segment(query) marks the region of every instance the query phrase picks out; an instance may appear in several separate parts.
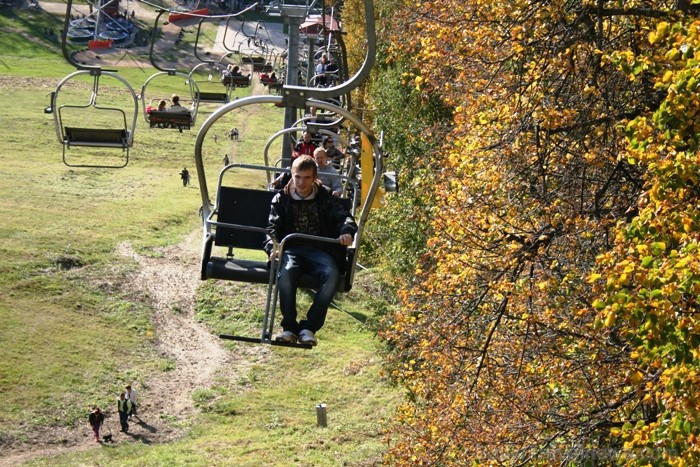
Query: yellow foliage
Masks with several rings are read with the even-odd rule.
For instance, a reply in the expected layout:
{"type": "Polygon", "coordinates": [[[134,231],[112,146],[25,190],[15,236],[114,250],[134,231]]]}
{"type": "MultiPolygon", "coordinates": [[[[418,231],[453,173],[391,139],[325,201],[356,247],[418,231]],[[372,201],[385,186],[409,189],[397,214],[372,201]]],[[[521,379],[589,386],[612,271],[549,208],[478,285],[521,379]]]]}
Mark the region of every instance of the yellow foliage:
{"type": "Polygon", "coordinates": [[[648,463],[644,452],[657,439],[669,446],[669,465],[682,465],[690,437],[683,431],[684,417],[696,417],[700,392],[695,366],[700,366],[697,308],[700,294],[698,150],[700,103],[697,91],[698,23],[669,11],[662,1],[643,5],[669,13],[661,17],[640,14],[636,3],[625,4],[625,14],[598,15],[598,2],[546,2],[462,1],[411,3],[391,20],[397,23],[393,39],[409,69],[402,79],[428,103],[437,99],[455,113],[447,123],[450,143],[430,154],[426,183],[415,187],[431,218],[431,236],[415,274],[401,293],[402,311],[392,316],[391,341],[397,374],[411,391],[410,415],[396,427],[400,440],[390,448],[393,464],[406,465],[508,464],[530,455],[568,466],[571,445],[599,443],[606,437],[593,427],[633,421],[609,434],[622,439],[630,465],[648,463]],[[651,421],[661,407],[680,422],[663,428],[651,421]]]}

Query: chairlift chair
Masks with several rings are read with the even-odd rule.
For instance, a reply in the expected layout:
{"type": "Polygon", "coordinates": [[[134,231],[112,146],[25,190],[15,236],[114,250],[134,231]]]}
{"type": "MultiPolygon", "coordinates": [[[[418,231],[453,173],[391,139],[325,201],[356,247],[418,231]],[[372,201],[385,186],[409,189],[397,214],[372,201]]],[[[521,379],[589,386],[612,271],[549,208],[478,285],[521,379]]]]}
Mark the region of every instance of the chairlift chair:
{"type": "MultiPolygon", "coordinates": [[[[202,90],[199,84],[195,97],[195,98],[198,103],[212,103],[222,105],[228,103],[231,99],[231,97],[233,86],[225,86],[223,92],[219,91],[202,90]]],[[[214,73],[217,73],[216,82],[219,82],[219,77],[222,70],[222,65],[212,61],[200,63],[194,66],[188,75],[188,80],[199,83],[205,81],[203,80],[198,81],[196,78],[198,73],[203,72],[205,67],[210,67],[207,74],[212,75],[212,82],[214,82],[214,73]]]]}
{"type": "Polygon", "coordinates": [[[148,78],[141,88],[140,99],[142,103],[144,117],[150,128],[165,128],[176,129],[180,131],[188,130],[195,125],[198,112],[198,102],[197,97],[199,93],[199,89],[196,81],[190,79],[189,75],[173,70],[167,70],[158,72],[148,78]],[[146,106],[152,104],[156,99],[150,95],[149,89],[161,87],[164,87],[169,84],[168,89],[175,92],[182,99],[188,100],[192,102],[192,108],[190,112],[154,111],[148,112],[146,106]]]}
{"type": "Polygon", "coordinates": [[[230,51],[221,57],[219,61],[222,65],[221,72],[221,82],[224,86],[234,88],[241,88],[250,87],[252,80],[252,73],[245,75],[242,74],[238,76],[225,73],[229,66],[238,66],[239,70],[241,70],[246,66],[241,58],[242,54],[236,51],[230,51]],[[236,55],[238,59],[231,59],[236,55]]]}
{"type": "Polygon", "coordinates": [[[63,161],[65,165],[72,167],[118,168],[127,166],[129,158],[129,148],[132,146],[138,113],[138,99],[135,92],[128,82],[114,72],[102,70],[98,68],[92,68],[75,71],[61,80],[51,95],[51,105],[45,109],[45,113],[52,113],[58,140],[63,145],[63,161]],[[113,164],[87,163],[83,164],[70,162],[66,153],[71,147],[85,147],[121,149],[124,154],[123,162],[113,164]],[[105,77],[115,79],[126,92],[127,97],[125,101],[131,100],[127,108],[133,106],[128,119],[126,109],[110,106],[99,105],[100,87],[100,80],[105,77]],[[92,77],[92,89],[86,104],[62,104],[63,89],[66,84],[87,75],[92,77]],[[97,112],[92,114],[93,118],[89,118],[91,125],[74,126],[71,122],[67,122],[65,116],[66,112],[72,113],[71,108],[82,114],[86,111],[97,112]],[[101,120],[105,121],[99,126],[94,125],[101,120]],[[97,114],[102,118],[94,118],[97,114]]]}
{"type": "MultiPolygon", "coordinates": [[[[266,260],[240,259],[235,253],[241,249],[262,250],[271,200],[275,193],[265,188],[255,189],[232,186],[224,183],[224,176],[237,169],[258,171],[269,180],[268,174],[288,170],[265,162],[259,165],[230,164],[220,172],[214,206],[210,202],[202,150],[207,133],[215,122],[231,112],[246,106],[256,104],[282,104],[283,96],[261,95],[237,99],[216,110],[202,125],[198,133],[195,145],[195,160],[202,199],[203,239],[201,266],[201,276],[203,280],[215,279],[254,283],[267,284],[267,292],[262,329],[260,337],[220,335],[225,339],[266,344],[310,348],[306,345],[275,342],[272,338],[278,293],[276,279],[278,263],[274,262],[269,266],[266,260]],[[214,247],[225,249],[225,254],[215,254],[214,247]]],[[[354,115],[347,110],[319,101],[313,104],[340,114],[373,143],[374,167],[366,173],[372,177],[365,199],[360,202],[345,200],[349,209],[357,209],[356,219],[358,230],[353,243],[346,251],[346,265],[338,265],[343,272],[336,291],[345,292],[351,289],[357,262],[356,253],[381,178],[383,165],[382,152],[370,129],[354,115]]],[[[297,238],[300,233],[280,240],[276,246],[280,255],[289,240],[297,238]]],[[[313,288],[317,285],[309,277],[301,280],[301,286],[313,288]]],[[[305,236],[304,238],[325,242],[338,242],[329,238],[305,236]]],[[[348,177],[344,177],[347,183],[357,183],[348,177]]],[[[353,193],[358,194],[361,190],[354,188],[353,193]]]]}

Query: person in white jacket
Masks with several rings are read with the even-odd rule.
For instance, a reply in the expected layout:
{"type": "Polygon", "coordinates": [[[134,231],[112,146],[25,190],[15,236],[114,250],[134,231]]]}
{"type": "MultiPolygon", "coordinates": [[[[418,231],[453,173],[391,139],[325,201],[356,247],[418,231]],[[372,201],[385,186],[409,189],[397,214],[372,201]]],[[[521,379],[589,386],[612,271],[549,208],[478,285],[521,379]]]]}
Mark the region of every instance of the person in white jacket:
{"type": "Polygon", "coordinates": [[[137,397],[136,392],[131,385],[127,385],[125,389],[126,398],[131,402],[131,408],[129,414],[129,419],[137,415],[137,397]]]}
{"type": "Polygon", "coordinates": [[[342,192],[342,179],[338,176],[338,172],[328,159],[327,154],[324,148],[320,147],[314,150],[313,156],[316,161],[318,168],[318,172],[317,177],[323,185],[329,188],[334,196],[340,196],[342,192]]]}

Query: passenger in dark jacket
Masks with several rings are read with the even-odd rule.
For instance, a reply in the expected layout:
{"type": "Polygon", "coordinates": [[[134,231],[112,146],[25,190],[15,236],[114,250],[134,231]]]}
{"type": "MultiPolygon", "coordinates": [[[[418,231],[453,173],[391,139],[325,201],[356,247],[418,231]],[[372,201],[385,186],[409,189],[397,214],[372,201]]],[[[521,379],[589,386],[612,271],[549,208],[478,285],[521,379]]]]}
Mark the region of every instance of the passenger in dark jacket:
{"type": "Polygon", "coordinates": [[[344,267],[346,247],[352,244],[357,228],[354,218],[342,202],[317,181],[317,164],[310,156],[301,156],[294,160],[291,169],[291,181],[272,200],[267,231],[268,237],[265,248],[272,261],[277,253],[273,248],[273,239],[280,243],[288,234],[299,233],[335,239],[335,243],[296,240],[286,244],[281,259],[281,264],[277,278],[279,293],[283,332],[275,337],[278,341],[292,343],[299,341],[305,344],[316,345],[315,333],[323,326],[328,309],[336,290],[341,271],[339,267],[344,267]],[[296,295],[299,279],[302,274],[310,275],[320,283],[319,289],[305,319],[297,322],[296,295]]]}

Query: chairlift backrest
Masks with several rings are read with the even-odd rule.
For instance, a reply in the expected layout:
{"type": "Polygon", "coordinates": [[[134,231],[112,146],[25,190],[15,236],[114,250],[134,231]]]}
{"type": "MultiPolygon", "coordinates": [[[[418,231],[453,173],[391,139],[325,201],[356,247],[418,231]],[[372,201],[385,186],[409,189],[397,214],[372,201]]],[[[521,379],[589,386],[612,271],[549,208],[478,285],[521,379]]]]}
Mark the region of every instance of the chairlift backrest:
{"type": "Polygon", "coordinates": [[[229,102],[229,94],[225,92],[206,92],[200,91],[195,94],[195,98],[197,102],[225,104],[229,102]]]}
{"type": "Polygon", "coordinates": [[[166,110],[164,111],[152,111],[147,114],[147,119],[151,128],[168,128],[177,129],[180,131],[185,130],[189,130],[194,122],[190,112],[174,112],[166,110]]]}
{"type": "Polygon", "coordinates": [[[220,186],[217,195],[218,210],[217,215],[217,221],[227,223],[244,225],[262,230],[237,230],[217,225],[215,240],[216,246],[229,246],[246,249],[261,249],[265,241],[265,235],[264,230],[267,226],[271,203],[275,193],[267,190],[258,190],[234,187],[220,186]]]}

